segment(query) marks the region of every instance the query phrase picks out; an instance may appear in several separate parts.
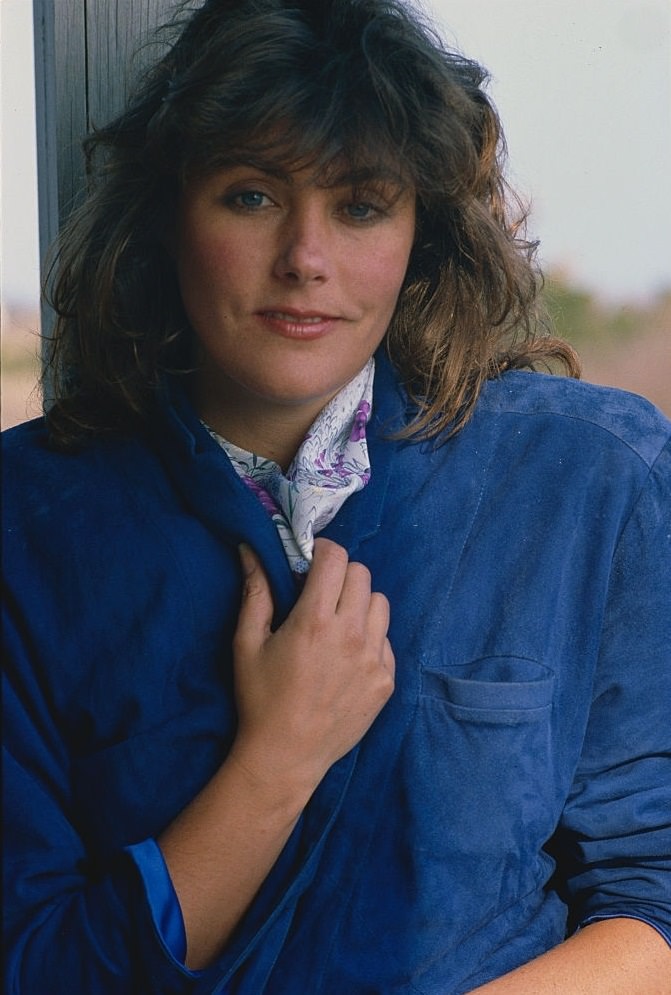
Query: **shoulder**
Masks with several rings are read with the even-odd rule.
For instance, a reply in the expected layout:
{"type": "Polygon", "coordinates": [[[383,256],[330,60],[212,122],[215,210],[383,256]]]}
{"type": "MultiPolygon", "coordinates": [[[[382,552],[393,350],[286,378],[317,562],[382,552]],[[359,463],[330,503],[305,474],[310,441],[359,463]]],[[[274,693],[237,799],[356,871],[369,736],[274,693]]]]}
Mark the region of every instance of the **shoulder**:
{"type": "Polygon", "coordinates": [[[476,414],[487,421],[496,416],[509,426],[515,421],[518,433],[538,435],[545,443],[562,441],[584,447],[586,455],[595,450],[628,450],[635,460],[650,468],[671,441],[671,422],[649,401],[633,393],[563,377],[527,372],[514,371],[488,383],[481,394],[476,414]]]}
{"type": "Polygon", "coordinates": [[[61,452],[50,445],[43,419],[37,419],[2,432],[3,492],[3,522],[5,530],[15,527],[40,529],[40,522],[47,528],[74,515],[80,520],[98,516],[119,505],[120,497],[137,487],[150,486],[157,479],[156,460],[149,448],[136,439],[97,439],[76,452],[61,452]]]}
{"type": "MultiPolygon", "coordinates": [[[[97,445],[84,448],[72,454],[60,452],[50,445],[44,419],[38,418],[3,431],[1,437],[3,465],[10,468],[20,478],[30,475],[45,473],[65,473],[77,466],[95,462],[97,445]]],[[[12,483],[18,478],[13,475],[12,483]]]]}
{"type": "Polygon", "coordinates": [[[94,447],[75,454],[67,454],[56,451],[50,446],[44,420],[40,418],[17,426],[2,433],[3,495],[4,519],[16,509],[28,514],[30,507],[51,504],[69,493],[78,478],[82,480],[91,478],[91,468],[97,463],[94,447]]]}

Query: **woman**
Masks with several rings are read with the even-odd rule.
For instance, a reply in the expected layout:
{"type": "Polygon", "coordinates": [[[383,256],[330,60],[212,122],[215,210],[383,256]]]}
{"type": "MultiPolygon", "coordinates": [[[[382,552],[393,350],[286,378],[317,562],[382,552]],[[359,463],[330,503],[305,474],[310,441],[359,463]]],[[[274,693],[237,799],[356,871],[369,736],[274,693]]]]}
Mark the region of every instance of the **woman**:
{"type": "Polygon", "coordinates": [[[100,156],[97,184],[63,236],[53,298],[59,317],[50,362],[55,401],[45,418],[6,435],[7,715],[8,985],[15,992],[269,993],[670,992],[669,645],[669,424],[642,399],[523,369],[557,360],[578,374],[570,347],[534,332],[534,252],[506,210],[500,129],[478,65],[445,50],[415,13],[396,2],[211,0],[194,13],[123,115],[88,143],[100,156]]]}

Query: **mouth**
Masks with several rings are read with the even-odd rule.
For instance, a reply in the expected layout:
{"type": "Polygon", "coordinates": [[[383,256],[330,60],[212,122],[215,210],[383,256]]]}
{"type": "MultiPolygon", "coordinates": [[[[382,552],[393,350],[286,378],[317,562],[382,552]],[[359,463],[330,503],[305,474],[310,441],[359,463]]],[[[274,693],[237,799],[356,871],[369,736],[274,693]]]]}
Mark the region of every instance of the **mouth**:
{"type": "Polygon", "coordinates": [[[257,312],[258,316],[269,326],[271,330],[287,338],[308,340],[320,337],[332,330],[334,326],[339,320],[337,316],[315,312],[300,311],[296,309],[270,309],[257,312]]]}
{"type": "Polygon", "coordinates": [[[275,311],[263,312],[264,317],[277,320],[303,324],[316,324],[328,320],[332,320],[329,316],[317,314],[311,314],[303,315],[291,312],[275,311]]]}

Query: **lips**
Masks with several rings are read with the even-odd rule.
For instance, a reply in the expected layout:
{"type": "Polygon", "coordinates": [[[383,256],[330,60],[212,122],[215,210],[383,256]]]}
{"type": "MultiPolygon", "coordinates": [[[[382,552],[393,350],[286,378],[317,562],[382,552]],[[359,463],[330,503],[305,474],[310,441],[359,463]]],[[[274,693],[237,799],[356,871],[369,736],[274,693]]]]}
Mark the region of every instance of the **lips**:
{"type": "Polygon", "coordinates": [[[328,320],[327,316],[321,315],[306,315],[300,316],[289,312],[275,311],[262,312],[266,318],[294,323],[305,324],[316,324],[328,320]]]}
{"type": "Polygon", "coordinates": [[[335,316],[318,312],[301,311],[297,309],[291,309],[278,308],[256,312],[270,330],[286,338],[301,340],[310,340],[321,337],[331,331],[340,319],[335,316]]]}

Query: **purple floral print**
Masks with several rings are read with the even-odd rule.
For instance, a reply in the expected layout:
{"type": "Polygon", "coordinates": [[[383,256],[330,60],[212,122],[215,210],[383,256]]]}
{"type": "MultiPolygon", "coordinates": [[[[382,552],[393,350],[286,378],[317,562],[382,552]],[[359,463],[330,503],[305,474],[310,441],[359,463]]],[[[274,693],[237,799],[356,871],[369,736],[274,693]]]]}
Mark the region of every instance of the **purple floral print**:
{"type": "Polygon", "coordinates": [[[299,575],[308,571],[312,556],[314,536],[330,522],[347,498],[370,481],[370,466],[366,441],[366,426],[371,414],[374,362],[371,358],[360,373],[338,393],[320,413],[311,426],[285,476],[275,462],[243,450],[219,436],[213,430],[207,429],[224,449],[243,481],[257,496],[276,525],[292,569],[299,575]]]}
{"type": "Polygon", "coordinates": [[[365,438],[365,428],[370,416],[371,406],[367,400],[361,400],[357,408],[354,419],[354,423],[350,435],[350,441],[355,442],[365,438]]]}
{"type": "Polygon", "coordinates": [[[261,482],[248,474],[244,473],[241,478],[251,491],[255,493],[265,510],[272,516],[277,513],[281,513],[281,511],[271,495],[261,482]]]}

